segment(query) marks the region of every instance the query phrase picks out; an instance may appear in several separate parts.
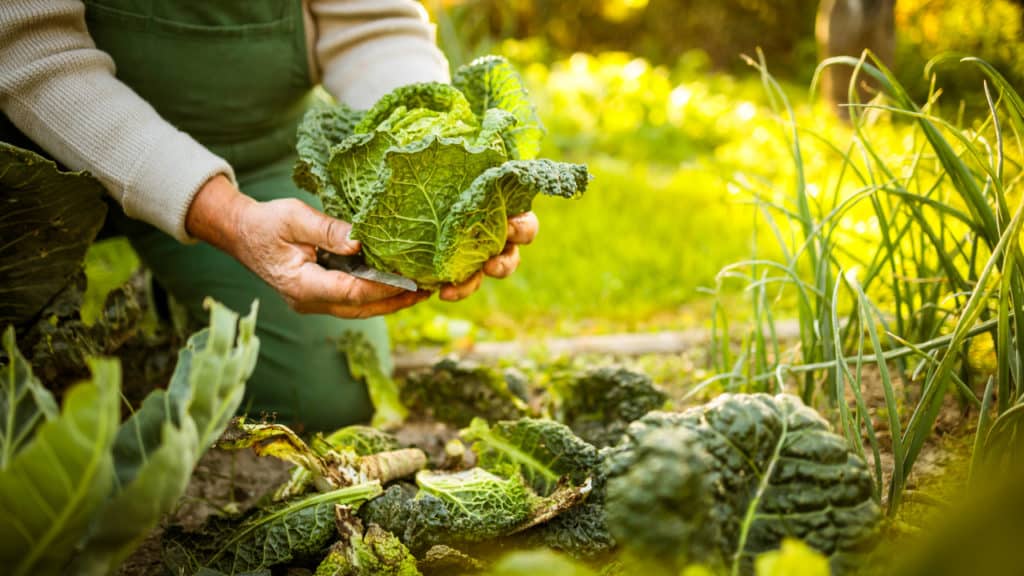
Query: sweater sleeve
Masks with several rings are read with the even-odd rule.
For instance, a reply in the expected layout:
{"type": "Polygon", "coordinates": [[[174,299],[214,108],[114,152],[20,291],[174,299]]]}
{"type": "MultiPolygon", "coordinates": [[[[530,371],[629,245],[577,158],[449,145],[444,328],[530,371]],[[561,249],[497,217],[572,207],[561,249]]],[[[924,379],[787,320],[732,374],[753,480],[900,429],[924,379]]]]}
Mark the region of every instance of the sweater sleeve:
{"type": "Polygon", "coordinates": [[[314,59],[324,87],[340,101],[359,109],[369,108],[382,96],[402,85],[428,81],[449,82],[448,62],[436,45],[434,29],[421,5],[413,0],[310,0],[309,6],[315,28],[314,59]]]}
{"type": "Polygon", "coordinates": [[[121,205],[128,216],[148,222],[181,241],[191,241],[183,224],[194,193],[211,177],[221,173],[235,179],[229,164],[167,122],[144,100],[114,76],[114,63],[107,54],[97,49],[86,28],[83,3],[79,0],[3,0],[0,4],[0,108],[21,131],[70,169],[91,171],[121,205]]]}

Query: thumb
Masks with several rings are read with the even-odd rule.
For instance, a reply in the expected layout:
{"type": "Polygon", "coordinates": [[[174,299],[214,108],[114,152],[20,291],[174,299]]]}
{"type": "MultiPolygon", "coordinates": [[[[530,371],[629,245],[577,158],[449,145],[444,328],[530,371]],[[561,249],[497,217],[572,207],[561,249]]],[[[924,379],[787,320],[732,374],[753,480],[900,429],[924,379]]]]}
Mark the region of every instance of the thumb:
{"type": "Polygon", "coordinates": [[[337,254],[350,255],[359,252],[361,246],[358,241],[350,239],[351,224],[341,220],[330,217],[303,203],[299,202],[294,205],[293,212],[288,219],[288,228],[294,241],[313,245],[337,254]]]}

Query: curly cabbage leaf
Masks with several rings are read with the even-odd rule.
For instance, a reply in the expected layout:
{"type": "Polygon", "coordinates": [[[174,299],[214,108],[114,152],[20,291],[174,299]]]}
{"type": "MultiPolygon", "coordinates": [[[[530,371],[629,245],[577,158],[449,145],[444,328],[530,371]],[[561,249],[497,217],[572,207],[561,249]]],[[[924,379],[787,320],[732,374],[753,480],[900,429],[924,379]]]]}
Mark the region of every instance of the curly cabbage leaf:
{"type": "Polygon", "coordinates": [[[374,481],[256,509],[241,518],[212,517],[196,532],[186,532],[174,526],[163,535],[164,564],[175,574],[195,574],[205,567],[229,575],[250,573],[295,559],[311,556],[327,547],[336,533],[335,512],[336,505],[358,506],[381,493],[380,483],[374,481]]]}
{"type": "Polygon", "coordinates": [[[500,421],[490,427],[484,419],[476,418],[461,434],[464,439],[473,443],[471,448],[477,457],[478,466],[499,475],[506,477],[521,476],[534,492],[541,495],[547,495],[554,491],[563,479],[575,485],[583,484],[598,464],[598,454],[595,448],[577,437],[565,425],[549,420],[526,418],[514,421],[500,421]]]}
{"type": "Polygon", "coordinates": [[[544,132],[540,119],[530,102],[528,93],[521,78],[512,65],[504,58],[496,56],[486,56],[477,59],[469,64],[458,69],[453,76],[452,82],[467,98],[475,114],[479,117],[483,117],[487,110],[497,108],[510,112],[516,119],[515,125],[501,133],[511,158],[530,159],[537,157],[544,132]]]}
{"type": "Polygon", "coordinates": [[[529,210],[537,193],[572,198],[582,195],[590,178],[585,166],[531,159],[536,155],[542,130],[518,75],[504,59],[488,57],[457,70],[454,85],[424,83],[401,87],[380,99],[347,133],[352,112],[342,107],[333,113],[317,110],[307,115],[300,130],[299,160],[294,174],[296,183],[319,196],[327,213],[353,223],[352,237],[362,242],[366,262],[376,269],[405,276],[426,289],[466,280],[505,247],[508,217],[529,210]]]}
{"type": "MultiPolygon", "coordinates": [[[[311,190],[325,189],[324,198],[334,198],[338,197],[327,171],[327,166],[330,159],[330,146],[332,142],[340,142],[352,134],[356,125],[362,119],[364,112],[355,110],[343,104],[332,106],[322,104],[310,108],[297,131],[297,144],[298,158],[293,174],[293,179],[300,188],[311,190]]],[[[332,206],[331,211],[341,213],[342,207],[332,206]]]]}
{"type": "Polygon", "coordinates": [[[631,552],[638,552],[644,560],[666,566],[682,567],[694,562],[705,562],[713,547],[713,525],[709,521],[709,502],[712,491],[709,456],[698,447],[695,433],[685,428],[665,428],[652,431],[633,447],[628,458],[630,464],[623,474],[608,481],[606,497],[606,516],[610,533],[631,552]]]}
{"type": "Polygon", "coordinates": [[[361,457],[400,449],[401,445],[397,438],[392,434],[370,426],[358,425],[351,425],[339,429],[325,436],[321,433],[317,433],[310,442],[313,450],[322,455],[331,450],[351,450],[361,457]]]}
{"type": "MultiPolygon", "coordinates": [[[[740,572],[751,573],[754,556],[777,548],[786,537],[800,539],[829,558],[835,570],[845,565],[847,556],[860,554],[872,541],[881,512],[873,497],[872,480],[864,462],[857,457],[821,416],[792,395],[724,394],[707,404],[679,413],[652,412],[630,425],[623,442],[607,453],[605,463],[608,525],[621,545],[657,556],[659,550],[684,550],[684,555],[693,555],[699,551],[687,544],[696,536],[709,538],[720,562],[740,572]],[[698,521],[703,528],[662,530],[674,524],[682,526],[698,521]],[[692,507],[701,500],[708,506],[700,516],[692,507]],[[657,495],[662,488],[671,490],[663,499],[657,495]],[[663,438],[665,434],[679,434],[674,441],[663,438]],[[704,499],[697,495],[707,488],[704,499]]],[[[678,554],[661,560],[669,566],[679,559],[678,554]]]]}
{"type": "Polygon", "coordinates": [[[380,497],[368,503],[360,515],[365,522],[377,524],[398,536],[413,553],[420,554],[436,545],[457,546],[480,543],[522,532],[551,519],[579,504],[589,492],[589,485],[561,487],[547,496],[540,496],[532,492],[519,476],[503,478],[479,467],[453,473],[421,471],[416,475],[416,486],[400,484],[391,487],[380,497]]]}

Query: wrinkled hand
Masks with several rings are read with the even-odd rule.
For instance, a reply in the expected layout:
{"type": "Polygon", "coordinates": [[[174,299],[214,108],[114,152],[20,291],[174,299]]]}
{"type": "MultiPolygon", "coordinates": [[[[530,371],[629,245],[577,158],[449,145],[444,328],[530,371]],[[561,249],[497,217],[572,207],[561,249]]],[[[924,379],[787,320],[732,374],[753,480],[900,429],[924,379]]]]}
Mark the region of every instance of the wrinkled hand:
{"type": "Polygon", "coordinates": [[[455,301],[465,298],[477,290],[480,286],[484,275],[496,278],[504,278],[512,274],[517,268],[520,262],[519,245],[531,244],[539,229],[539,222],[534,212],[527,212],[508,218],[507,242],[502,253],[488,260],[482,269],[463,283],[447,285],[441,288],[439,296],[442,300],[455,301]]]}
{"type": "Polygon", "coordinates": [[[279,292],[294,310],[304,313],[323,313],[345,318],[362,318],[395,312],[430,297],[430,292],[412,292],[351,276],[343,272],[323,269],[316,261],[316,246],[344,256],[360,251],[360,243],[347,238],[351,224],[327,216],[296,199],[283,199],[260,203],[240,193],[225,176],[217,176],[209,181],[194,198],[186,218],[186,227],[190,234],[208,242],[230,254],[279,292]]]}

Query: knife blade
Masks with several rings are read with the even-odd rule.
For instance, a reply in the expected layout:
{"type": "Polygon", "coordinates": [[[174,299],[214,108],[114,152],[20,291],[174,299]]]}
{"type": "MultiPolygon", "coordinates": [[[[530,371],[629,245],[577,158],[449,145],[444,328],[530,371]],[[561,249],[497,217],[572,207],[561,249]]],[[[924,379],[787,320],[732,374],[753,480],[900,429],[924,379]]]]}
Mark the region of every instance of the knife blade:
{"type": "Polygon", "coordinates": [[[400,288],[409,291],[418,291],[418,286],[414,281],[401,275],[382,271],[370,267],[366,264],[364,256],[360,253],[352,255],[341,255],[317,248],[317,263],[327,269],[342,271],[356,277],[400,288]]]}

